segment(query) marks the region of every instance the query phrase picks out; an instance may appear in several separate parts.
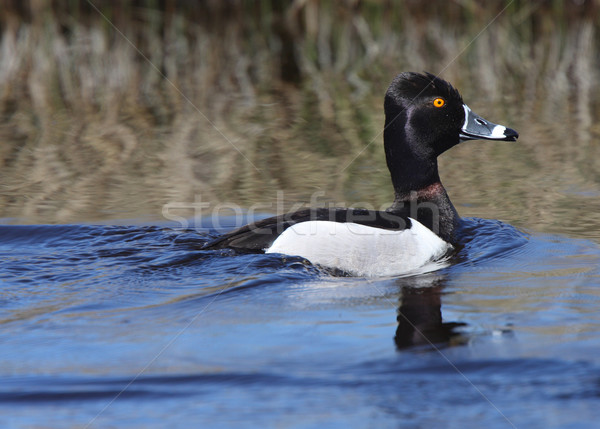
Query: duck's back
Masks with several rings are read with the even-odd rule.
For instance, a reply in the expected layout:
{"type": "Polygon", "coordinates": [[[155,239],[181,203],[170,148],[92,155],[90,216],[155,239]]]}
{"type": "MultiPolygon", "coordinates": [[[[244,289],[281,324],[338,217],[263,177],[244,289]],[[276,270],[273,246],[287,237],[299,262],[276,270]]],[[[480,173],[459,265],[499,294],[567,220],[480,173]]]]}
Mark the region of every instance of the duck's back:
{"type": "Polygon", "coordinates": [[[400,210],[392,212],[349,208],[310,208],[272,217],[251,223],[228,233],[206,244],[203,249],[213,249],[232,248],[240,251],[253,252],[262,252],[268,249],[279,236],[291,226],[310,221],[325,221],[339,223],[351,223],[389,230],[403,230],[411,226],[408,213],[400,210]]]}

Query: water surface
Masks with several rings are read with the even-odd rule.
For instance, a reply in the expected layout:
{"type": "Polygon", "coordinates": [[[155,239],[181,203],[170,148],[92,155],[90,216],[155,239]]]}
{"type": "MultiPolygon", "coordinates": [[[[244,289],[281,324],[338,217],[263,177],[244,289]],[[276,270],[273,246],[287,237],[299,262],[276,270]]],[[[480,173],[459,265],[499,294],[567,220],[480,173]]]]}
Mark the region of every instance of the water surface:
{"type": "Polygon", "coordinates": [[[467,218],[462,232],[465,245],[450,266],[434,273],[404,278],[369,279],[333,276],[295,257],[200,250],[202,243],[218,233],[210,228],[182,230],[171,225],[137,226],[0,226],[1,280],[0,420],[3,427],[253,427],[419,427],[435,425],[446,427],[587,427],[600,417],[597,405],[600,386],[598,291],[600,248],[594,241],[525,232],[501,222],[467,218]]]}

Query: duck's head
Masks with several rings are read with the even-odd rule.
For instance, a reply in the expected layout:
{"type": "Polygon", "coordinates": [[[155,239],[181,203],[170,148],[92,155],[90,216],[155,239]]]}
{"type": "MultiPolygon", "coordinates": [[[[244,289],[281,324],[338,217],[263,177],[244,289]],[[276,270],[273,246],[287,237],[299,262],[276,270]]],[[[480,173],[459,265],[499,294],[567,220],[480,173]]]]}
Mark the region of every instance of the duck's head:
{"type": "Polygon", "coordinates": [[[405,72],[396,76],[389,87],[385,97],[386,128],[384,137],[387,153],[394,158],[401,153],[409,158],[434,161],[440,154],[462,141],[476,139],[514,141],[519,137],[515,130],[491,122],[475,114],[463,101],[458,91],[447,82],[429,73],[422,74],[410,72],[405,72]]]}

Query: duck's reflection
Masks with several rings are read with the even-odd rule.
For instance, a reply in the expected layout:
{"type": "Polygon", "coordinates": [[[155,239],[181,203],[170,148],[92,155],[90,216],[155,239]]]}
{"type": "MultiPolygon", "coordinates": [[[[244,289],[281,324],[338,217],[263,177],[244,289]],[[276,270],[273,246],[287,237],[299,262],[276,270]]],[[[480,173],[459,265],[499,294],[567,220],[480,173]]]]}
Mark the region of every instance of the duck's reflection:
{"type": "Polygon", "coordinates": [[[395,342],[398,348],[404,348],[416,345],[448,345],[462,344],[466,339],[455,329],[466,324],[458,322],[442,322],[441,300],[445,277],[431,275],[402,279],[397,279],[401,289],[400,305],[397,318],[398,324],[395,337],[395,342]]]}

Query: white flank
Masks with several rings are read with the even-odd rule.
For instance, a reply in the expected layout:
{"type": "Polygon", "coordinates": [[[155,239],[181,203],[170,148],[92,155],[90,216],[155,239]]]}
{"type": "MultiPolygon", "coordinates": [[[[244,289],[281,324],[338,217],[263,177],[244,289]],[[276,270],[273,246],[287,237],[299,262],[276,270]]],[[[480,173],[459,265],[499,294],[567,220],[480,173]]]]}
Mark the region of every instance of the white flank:
{"type": "Polygon", "coordinates": [[[331,268],[336,268],[357,276],[373,277],[406,275],[431,271],[441,268],[443,264],[433,264],[450,249],[451,245],[441,239],[418,221],[411,219],[412,228],[401,231],[394,231],[371,227],[353,223],[343,223],[327,221],[309,221],[296,224],[285,230],[266,251],[266,253],[278,253],[302,257],[315,264],[331,268]]]}

